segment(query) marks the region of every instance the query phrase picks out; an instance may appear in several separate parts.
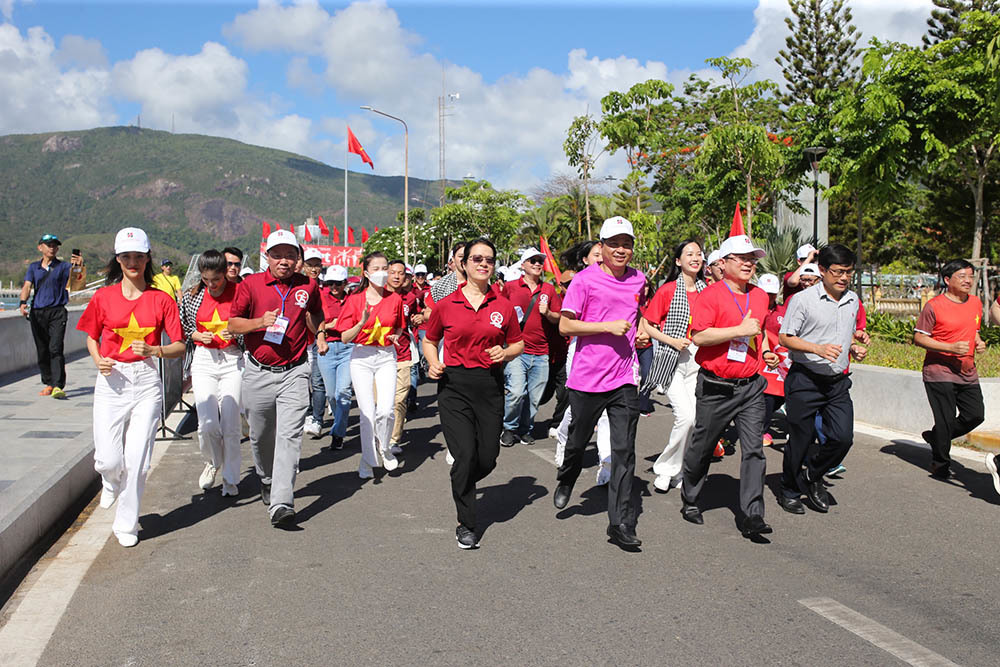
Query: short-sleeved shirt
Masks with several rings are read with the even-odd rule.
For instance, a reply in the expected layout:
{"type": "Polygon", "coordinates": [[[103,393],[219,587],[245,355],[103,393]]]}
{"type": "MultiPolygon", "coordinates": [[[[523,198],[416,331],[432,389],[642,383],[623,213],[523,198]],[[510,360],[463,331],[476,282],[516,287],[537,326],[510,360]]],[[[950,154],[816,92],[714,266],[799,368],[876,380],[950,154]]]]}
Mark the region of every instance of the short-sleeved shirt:
{"type": "Polygon", "coordinates": [[[859,299],[854,291],[848,290],[839,299],[834,299],[827,291],[823,283],[819,283],[800,292],[790,301],[780,329],[780,333],[795,336],[810,343],[841,345],[841,352],[835,362],[810,352],[804,352],[791,349],[788,355],[793,362],[802,364],[814,372],[823,375],[835,375],[845,372],[849,365],[850,348],[858,321],[859,299]]]}
{"type": "MultiPolygon", "coordinates": [[[[422,311],[426,306],[426,300],[430,294],[430,287],[426,283],[423,287],[417,286],[415,283],[411,290],[411,291],[415,296],[422,311]]],[[[427,326],[427,321],[423,321],[416,329],[418,331],[425,331],[427,326]]]]}
{"type": "MultiPolygon", "coordinates": [[[[752,285],[747,286],[747,294],[732,290],[726,281],[722,280],[709,286],[700,293],[692,312],[691,332],[698,332],[713,328],[726,328],[739,326],[747,312],[761,323],[765,322],[769,309],[769,296],[761,289],[752,285]]],[[[746,341],[747,346],[744,359],[740,361],[729,358],[733,340],[709,346],[700,346],[696,354],[696,362],[703,368],[722,378],[737,379],[750,377],[758,373],[763,364],[763,335],[758,335],[746,341]]]]}
{"type": "Polygon", "coordinates": [[[202,332],[210,332],[214,335],[208,344],[198,342],[194,344],[215,349],[222,349],[236,344],[235,336],[225,341],[219,336],[219,332],[227,328],[233,302],[237,289],[237,284],[227,282],[224,290],[219,297],[213,297],[207,288],[203,290],[202,300],[196,315],[196,330],[202,332]]]}
{"type": "Polygon", "coordinates": [[[600,264],[595,263],[576,274],[564,297],[561,310],[584,322],[603,322],[624,320],[632,325],[624,336],[603,333],[578,337],[567,386],[574,390],[597,393],[611,391],[628,384],[639,385],[639,366],[635,348],[638,314],[645,285],[645,275],[629,266],[621,278],[606,273],[600,264]]]}
{"type": "Polygon", "coordinates": [[[67,289],[70,273],[71,264],[54,258],[49,264],[47,268],[43,268],[40,260],[31,263],[26,271],[25,282],[30,282],[34,288],[34,296],[32,302],[32,309],[39,309],[57,306],[65,306],[68,302],[69,295],[67,289]]]}
{"type": "Polygon", "coordinates": [[[412,360],[411,339],[412,341],[410,318],[413,314],[420,312],[421,308],[417,295],[411,290],[400,295],[402,301],[403,325],[401,333],[395,345],[397,354],[397,362],[406,362],[412,360]]]}
{"type": "Polygon", "coordinates": [[[267,312],[276,309],[289,320],[285,334],[280,343],[272,343],[264,340],[265,330],[254,331],[244,335],[244,343],[250,355],[262,364],[274,366],[281,366],[296,362],[306,353],[310,340],[307,318],[309,313],[323,317],[322,306],[317,283],[300,274],[292,274],[288,279],[281,281],[274,277],[269,270],[249,275],[237,286],[237,292],[231,308],[230,317],[253,319],[261,317],[267,312]]]}
{"type": "Polygon", "coordinates": [[[522,333],[525,345],[523,353],[533,355],[546,355],[550,353],[548,341],[544,324],[545,319],[541,313],[540,308],[542,301],[547,301],[550,309],[554,312],[560,312],[562,300],[551,284],[543,282],[533,291],[521,277],[517,280],[506,284],[502,289],[502,295],[508,299],[514,307],[519,323],[524,320],[524,314],[529,314],[522,329],[522,333]],[[528,313],[532,297],[538,295],[535,304],[528,313]]]}
{"type": "Polygon", "coordinates": [[[972,384],[978,382],[979,378],[974,359],[977,334],[981,326],[982,310],[982,303],[976,296],[970,295],[964,303],[959,303],[952,300],[944,293],[929,300],[917,319],[915,330],[929,336],[938,342],[951,343],[965,341],[969,342],[969,352],[964,355],[926,350],[922,376],[925,382],[948,382],[958,384],[972,384]]]}
{"type": "Polygon", "coordinates": [[[369,309],[368,320],[351,343],[385,348],[394,344],[389,337],[396,330],[404,327],[403,306],[399,293],[389,293],[373,306],[367,306],[366,289],[349,296],[344,305],[338,321],[337,328],[342,333],[355,326],[361,320],[365,307],[369,309]]]}
{"type": "MultiPolygon", "coordinates": [[[[661,286],[643,310],[643,317],[658,328],[661,328],[668,314],[679,281],[671,281],[661,286]]],[[[699,295],[698,291],[688,291],[685,287],[689,311],[689,325],[685,336],[690,337],[690,316],[699,295]]]]}
{"type": "Polygon", "coordinates": [[[169,276],[161,272],[153,276],[152,287],[168,294],[175,300],[181,289],[181,281],[177,276],[171,275],[169,276]]]}
{"type": "Polygon", "coordinates": [[[788,354],[789,350],[780,344],[779,332],[787,308],[787,304],[780,304],[770,311],[763,324],[763,328],[767,336],[770,349],[778,355],[780,362],[778,366],[772,370],[764,364],[760,371],[761,376],[768,382],[764,392],[766,394],[776,396],[784,396],[784,381],[791,364],[788,354]]]}
{"type": "Polygon", "coordinates": [[[501,366],[491,362],[486,350],[498,345],[511,344],[521,341],[522,337],[513,306],[508,300],[489,289],[477,311],[466,298],[461,286],[434,306],[428,325],[426,339],[433,342],[444,341],[444,365],[449,366],[459,366],[467,368],[491,368],[501,366]]]}
{"type": "Polygon", "coordinates": [[[134,341],[144,341],[150,345],[161,345],[164,331],[172,342],[184,340],[176,301],[164,292],[150,288],[143,291],[137,300],[129,300],[123,296],[121,283],[97,289],[77,323],[77,329],[86,333],[89,337],[100,341],[100,355],[121,362],[131,363],[145,359],[132,352],[131,345],[134,341]]]}
{"type": "Polygon", "coordinates": [[[326,342],[341,341],[341,334],[333,325],[339,317],[347,297],[346,292],[344,297],[339,299],[332,294],[331,290],[324,288],[320,290],[321,300],[324,316],[324,321],[326,325],[326,342]]]}
{"type": "Polygon", "coordinates": [[[784,276],[782,290],[783,302],[787,303],[790,297],[804,289],[804,286],[800,283],[796,286],[791,286],[788,282],[789,277],[795,272],[793,271],[788,271],[784,276]]]}

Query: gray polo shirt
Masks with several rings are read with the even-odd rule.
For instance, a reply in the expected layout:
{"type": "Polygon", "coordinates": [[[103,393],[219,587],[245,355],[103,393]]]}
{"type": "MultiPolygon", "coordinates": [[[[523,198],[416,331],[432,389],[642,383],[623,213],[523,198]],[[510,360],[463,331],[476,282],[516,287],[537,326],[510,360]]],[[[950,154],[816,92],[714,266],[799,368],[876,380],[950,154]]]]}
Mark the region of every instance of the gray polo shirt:
{"type": "Polygon", "coordinates": [[[835,363],[815,354],[789,350],[789,358],[794,362],[800,363],[819,374],[832,375],[843,373],[848,368],[850,347],[857,324],[859,301],[855,292],[847,290],[838,301],[833,299],[827,292],[822,282],[796,294],[791,298],[779,333],[792,335],[814,344],[837,344],[842,346],[842,351],[835,363]]]}

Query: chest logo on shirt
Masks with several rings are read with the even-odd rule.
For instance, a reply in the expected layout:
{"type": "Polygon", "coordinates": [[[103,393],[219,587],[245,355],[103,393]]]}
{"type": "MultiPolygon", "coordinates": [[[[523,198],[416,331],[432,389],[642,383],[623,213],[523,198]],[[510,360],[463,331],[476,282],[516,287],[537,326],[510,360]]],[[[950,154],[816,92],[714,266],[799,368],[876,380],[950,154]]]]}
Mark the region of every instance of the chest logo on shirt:
{"type": "Polygon", "coordinates": [[[405,304],[403,306],[403,314],[408,317],[410,313],[410,310],[409,305],[405,304]]]}
{"type": "Polygon", "coordinates": [[[294,293],[293,297],[296,307],[297,305],[300,309],[304,309],[308,301],[309,295],[308,291],[304,289],[299,289],[294,293]]]}
{"type": "Polygon", "coordinates": [[[499,312],[494,312],[490,314],[490,324],[499,329],[503,327],[503,315],[499,312]]]}
{"type": "Polygon", "coordinates": [[[386,346],[386,338],[392,331],[392,327],[382,325],[378,316],[376,316],[372,325],[367,329],[362,329],[361,333],[367,335],[369,343],[373,343],[382,346],[386,346]]]}
{"type": "Polygon", "coordinates": [[[228,324],[228,320],[221,320],[218,309],[215,308],[211,320],[207,321],[199,321],[198,324],[203,327],[206,331],[210,332],[221,340],[225,340],[220,336],[220,332],[227,328],[228,324]]]}
{"type": "Polygon", "coordinates": [[[144,341],[147,335],[155,331],[155,327],[142,327],[138,324],[134,311],[130,316],[129,322],[127,327],[115,328],[113,330],[122,340],[119,353],[122,353],[131,347],[132,343],[136,341],[144,341]]]}

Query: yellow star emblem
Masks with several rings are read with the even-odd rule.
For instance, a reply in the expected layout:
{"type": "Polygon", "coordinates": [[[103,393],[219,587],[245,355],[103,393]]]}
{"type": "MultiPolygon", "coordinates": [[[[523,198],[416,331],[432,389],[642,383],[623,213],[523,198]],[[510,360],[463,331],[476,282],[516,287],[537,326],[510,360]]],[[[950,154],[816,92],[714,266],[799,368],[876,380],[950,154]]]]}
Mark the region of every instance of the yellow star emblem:
{"type": "Polygon", "coordinates": [[[115,334],[121,337],[122,341],[119,353],[123,353],[131,346],[134,341],[144,341],[147,335],[155,331],[155,326],[147,327],[140,327],[138,323],[134,311],[130,315],[129,323],[127,327],[113,329],[115,334]]]}
{"type": "Polygon", "coordinates": [[[392,333],[392,327],[385,326],[381,325],[378,315],[376,316],[372,326],[366,329],[362,329],[361,333],[366,334],[369,342],[372,343],[376,343],[381,346],[386,346],[386,336],[392,333]]]}
{"type": "Polygon", "coordinates": [[[213,313],[211,321],[199,321],[198,324],[213,335],[221,340],[220,332],[227,328],[228,324],[228,320],[221,320],[218,309],[216,308],[213,313]]]}
{"type": "Polygon", "coordinates": [[[748,343],[749,348],[755,353],[756,353],[757,349],[757,337],[750,337],[748,343]]]}

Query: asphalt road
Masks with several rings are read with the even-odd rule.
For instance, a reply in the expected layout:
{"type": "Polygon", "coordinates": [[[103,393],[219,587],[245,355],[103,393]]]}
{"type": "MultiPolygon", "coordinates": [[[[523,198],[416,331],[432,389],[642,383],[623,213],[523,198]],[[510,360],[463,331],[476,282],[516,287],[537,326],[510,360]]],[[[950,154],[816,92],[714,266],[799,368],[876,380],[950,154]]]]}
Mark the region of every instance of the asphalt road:
{"type": "MultiPolygon", "coordinates": [[[[934,481],[922,468],[929,454],[923,447],[859,435],[846,463],[848,472],[829,489],[836,503],[829,514],[788,515],[767,495],[767,518],[776,530],[767,543],[754,543],[740,536],[735,523],[738,456],[713,465],[702,501],[706,525],[697,527],[681,520],[679,495],[654,492],[649,466],[665,442],[672,419],[664,406],[640,422],[637,446],[642,508],[637,532],[644,542],[641,553],[624,552],[606,542],[606,490],[593,486],[593,469],[584,472],[567,509],[557,512],[550,501],[554,489],[553,440],[502,450],[498,468],[483,484],[478,498],[483,546],[474,552],[459,551],[454,538],[455,518],[431,387],[421,386],[422,411],[409,424],[401,469],[364,482],[355,474],[360,452],[354,424],[343,452],[320,450],[325,441],[305,439],[296,495],[299,531],[273,530],[249,473],[236,500],[196,488],[202,464],[195,441],[172,442],[145,487],[139,546],[126,551],[110,538],[83,578],[40,659],[43,665],[614,664],[755,665],[878,665],[907,663],[805,606],[801,601],[827,597],[944,658],[965,665],[998,665],[1000,500],[982,466],[963,461],[953,482],[934,481]]],[[[768,450],[768,486],[776,488],[782,454],[768,450]]]]}

